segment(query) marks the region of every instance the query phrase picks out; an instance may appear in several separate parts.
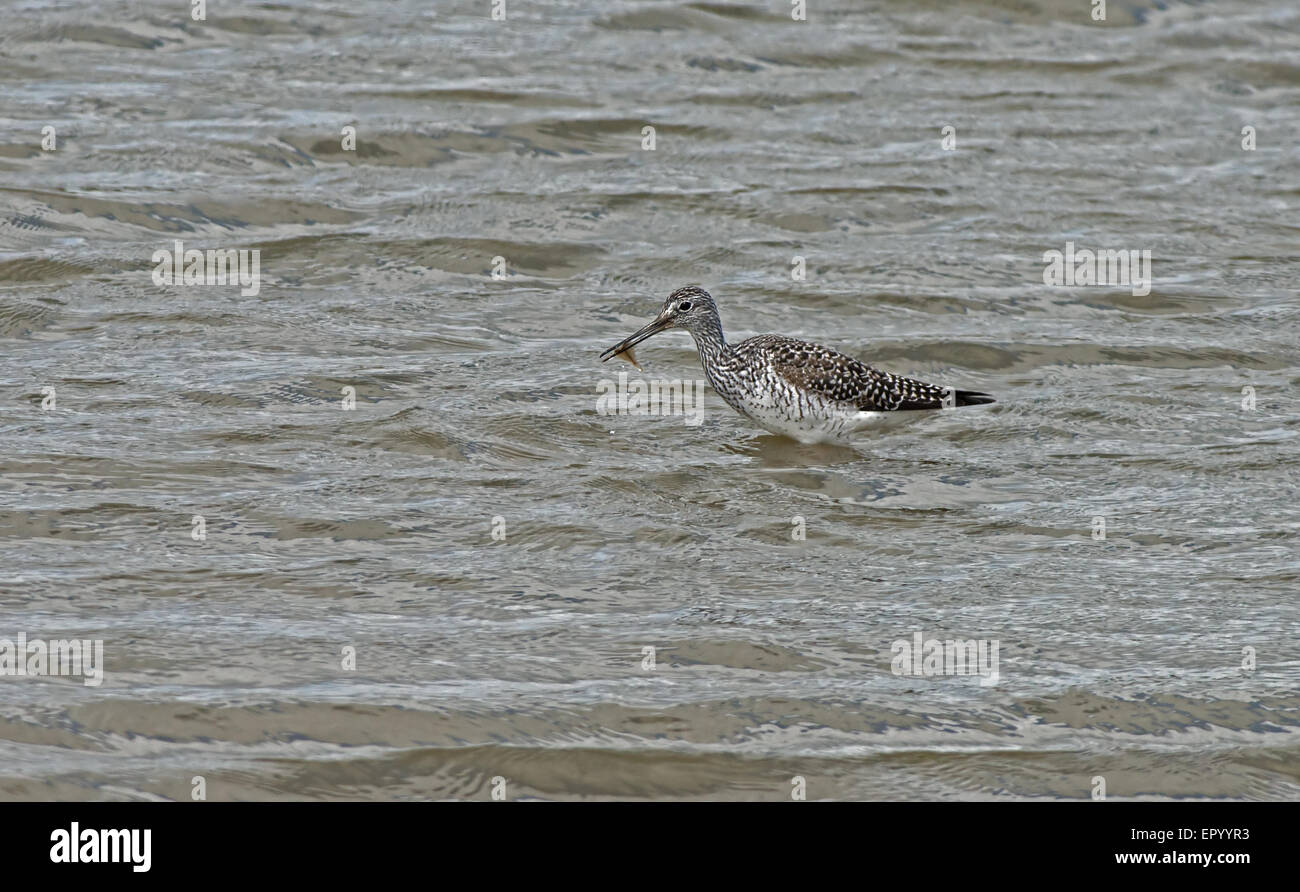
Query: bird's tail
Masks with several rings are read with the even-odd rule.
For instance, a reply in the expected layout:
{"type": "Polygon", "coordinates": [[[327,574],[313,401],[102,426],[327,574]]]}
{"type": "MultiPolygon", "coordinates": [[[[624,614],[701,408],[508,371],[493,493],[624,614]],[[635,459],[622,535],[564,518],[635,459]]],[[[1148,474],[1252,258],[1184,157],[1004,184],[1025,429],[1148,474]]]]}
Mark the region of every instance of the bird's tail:
{"type": "Polygon", "coordinates": [[[996,402],[995,398],[985,393],[973,391],[956,390],[955,393],[955,406],[962,406],[988,404],[996,402]]]}

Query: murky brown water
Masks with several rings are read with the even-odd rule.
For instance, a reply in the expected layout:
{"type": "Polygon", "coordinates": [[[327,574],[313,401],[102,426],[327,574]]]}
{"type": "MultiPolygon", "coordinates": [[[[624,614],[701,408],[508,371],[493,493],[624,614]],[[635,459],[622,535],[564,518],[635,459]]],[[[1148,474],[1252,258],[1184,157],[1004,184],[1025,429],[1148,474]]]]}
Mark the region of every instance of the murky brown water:
{"type": "MultiPolygon", "coordinates": [[[[187,2],[12,3],[0,19],[0,469],[0,637],[103,639],[106,674],[97,688],[73,678],[0,677],[0,796],[7,798],[186,798],[199,775],[210,799],[485,798],[500,776],[511,798],[788,798],[797,775],[811,798],[1089,798],[1100,776],[1110,797],[1294,798],[1300,791],[1300,552],[1297,548],[1300,138],[1300,8],[1287,0],[1110,5],[1102,25],[1076,0],[811,4],[807,23],[792,22],[788,3],[508,3],[506,22],[491,21],[489,3],[208,4],[206,22],[190,21],[187,2]],[[997,394],[998,404],[901,426],[850,448],[804,447],[759,431],[709,393],[702,418],[597,415],[597,383],[633,368],[595,359],[687,281],[712,290],[731,337],[773,331],[830,343],[891,370],[997,394]],[[998,641],[999,681],[894,674],[892,643],[917,634],[998,641]],[[1153,288],[1045,287],[1042,254],[1077,247],[1151,251],[1153,288]],[[261,286],[155,286],[153,255],[179,238],[190,249],[259,249],[261,286]]],[[[639,349],[645,378],[701,378],[688,336],[671,332],[639,349]]]]}

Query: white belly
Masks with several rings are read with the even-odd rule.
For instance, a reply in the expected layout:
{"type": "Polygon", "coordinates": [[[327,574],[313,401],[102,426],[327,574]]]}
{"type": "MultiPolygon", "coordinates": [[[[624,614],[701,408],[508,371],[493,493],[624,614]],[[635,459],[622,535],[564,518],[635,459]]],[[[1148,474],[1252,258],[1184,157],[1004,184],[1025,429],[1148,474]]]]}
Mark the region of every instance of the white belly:
{"type": "Polygon", "coordinates": [[[802,443],[847,443],[856,432],[893,426],[893,422],[905,420],[897,416],[917,416],[919,412],[866,412],[858,410],[844,410],[830,404],[796,407],[785,406],[768,400],[755,400],[742,397],[732,406],[767,431],[792,438],[802,443]]]}

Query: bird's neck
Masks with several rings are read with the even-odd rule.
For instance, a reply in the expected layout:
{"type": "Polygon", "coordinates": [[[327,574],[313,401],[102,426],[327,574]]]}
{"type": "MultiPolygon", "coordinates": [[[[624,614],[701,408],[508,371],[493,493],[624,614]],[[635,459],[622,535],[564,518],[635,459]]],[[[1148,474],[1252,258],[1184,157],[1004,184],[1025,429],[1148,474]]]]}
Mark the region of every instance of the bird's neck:
{"type": "Polygon", "coordinates": [[[706,370],[727,354],[731,348],[726,343],[719,318],[714,314],[711,318],[691,328],[690,332],[696,344],[702,365],[706,370]]]}

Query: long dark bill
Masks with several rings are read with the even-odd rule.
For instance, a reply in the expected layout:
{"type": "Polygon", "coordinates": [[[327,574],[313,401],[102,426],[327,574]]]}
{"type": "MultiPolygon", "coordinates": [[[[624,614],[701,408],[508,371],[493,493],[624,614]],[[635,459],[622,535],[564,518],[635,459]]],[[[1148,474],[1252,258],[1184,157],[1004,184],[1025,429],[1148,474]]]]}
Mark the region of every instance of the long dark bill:
{"type": "Polygon", "coordinates": [[[600,357],[602,363],[659,332],[672,326],[667,319],[657,318],[623,341],[603,352],[600,357]]]}

